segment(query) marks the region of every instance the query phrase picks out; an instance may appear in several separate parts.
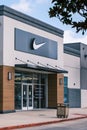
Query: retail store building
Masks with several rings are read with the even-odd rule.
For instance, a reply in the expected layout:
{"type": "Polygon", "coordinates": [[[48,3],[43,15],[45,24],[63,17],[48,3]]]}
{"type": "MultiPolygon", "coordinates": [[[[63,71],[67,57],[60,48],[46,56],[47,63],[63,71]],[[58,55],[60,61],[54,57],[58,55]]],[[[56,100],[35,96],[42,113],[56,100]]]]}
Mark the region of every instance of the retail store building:
{"type": "Polygon", "coordinates": [[[64,68],[69,72],[66,74],[64,74],[64,102],[65,102],[69,103],[69,107],[73,107],[76,108],[76,107],[80,108],[80,107],[82,108],[87,107],[87,45],[82,43],[70,43],[68,44],[64,44],[64,68]]]}
{"type": "Polygon", "coordinates": [[[63,31],[59,29],[40,21],[33,18],[17,11],[5,6],[0,6],[0,113],[10,112],[14,112],[16,110],[28,110],[32,109],[51,108],[55,108],[57,105],[57,103],[63,103],[64,95],[64,84],[63,86],[64,73],[68,72],[64,70],[63,47],[63,31]]]}
{"type": "Polygon", "coordinates": [[[75,43],[63,44],[63,31],[41,21],[19,12],[10,8],[6,6],[0,6],[0,113],[13,112],[17,110],[30,110],[35,109],[52,108],[56,108],[58,103],[69,103],[69,107],[87,107],[87,102],[86,104],[87,98],[87,45],[80,43],[75,43]]]}

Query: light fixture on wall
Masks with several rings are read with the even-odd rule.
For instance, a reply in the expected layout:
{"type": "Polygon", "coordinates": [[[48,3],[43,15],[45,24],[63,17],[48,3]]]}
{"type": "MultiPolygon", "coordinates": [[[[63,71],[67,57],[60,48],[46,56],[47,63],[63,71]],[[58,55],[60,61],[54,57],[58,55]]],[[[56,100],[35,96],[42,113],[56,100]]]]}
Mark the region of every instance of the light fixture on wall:
{"type": "Polygon", "coordinates": [[[12,80],[12,72],[8,72],[8,80],[12,80]]]}
{"type": "Polygon", "coordinates": [[[63,78],[59,78],[59,85],[63,85],[63,78]]]}

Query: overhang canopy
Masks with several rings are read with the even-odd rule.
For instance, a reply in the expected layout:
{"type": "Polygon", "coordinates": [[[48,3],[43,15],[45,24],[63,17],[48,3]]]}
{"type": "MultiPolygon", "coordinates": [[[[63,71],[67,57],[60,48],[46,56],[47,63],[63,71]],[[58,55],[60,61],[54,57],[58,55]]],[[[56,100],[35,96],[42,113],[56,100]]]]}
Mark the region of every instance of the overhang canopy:
{"type": "Polygon", "coordinates": [[[68,71],[61,69],[52,68],[40,66],[36,65],[38,66],[35,65],[25,64],[17,64],[15,65],[16,69],[19,68],[23,69],[27,69],[39,72],[54,73],[68,73],[68,71]]]}

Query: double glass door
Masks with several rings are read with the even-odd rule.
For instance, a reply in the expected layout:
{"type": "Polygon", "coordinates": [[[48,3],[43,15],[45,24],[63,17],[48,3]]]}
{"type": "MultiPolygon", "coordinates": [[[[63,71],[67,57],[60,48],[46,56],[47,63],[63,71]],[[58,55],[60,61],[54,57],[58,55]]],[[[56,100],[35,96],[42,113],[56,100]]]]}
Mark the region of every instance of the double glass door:
{"type": "Polygon", "coordinates": [[[33,109],[33,88],[32,84],[22,84],[22,110],[26,110],[33,109]]]}

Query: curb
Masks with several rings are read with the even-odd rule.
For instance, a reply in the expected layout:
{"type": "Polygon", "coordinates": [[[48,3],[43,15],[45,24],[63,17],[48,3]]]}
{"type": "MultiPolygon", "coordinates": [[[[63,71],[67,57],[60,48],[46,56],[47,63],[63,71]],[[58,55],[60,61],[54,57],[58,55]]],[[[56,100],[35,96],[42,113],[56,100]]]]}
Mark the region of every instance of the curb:
{"type": "Polygon", "coordinates": [[[45,122],[41,122],[37,123],[27,124],[19,125],[11,126],[0,128],[0,130],[7,130],[18,129],[19,127],[19,129],[23,128],[32,127],[44,125],[56,123],[64,122],[76,120],[81,119],[87,118],[87,116],[84,116],[80,117],[72,118],[59,120],[57,122],[57,120],[45,122]]]}

